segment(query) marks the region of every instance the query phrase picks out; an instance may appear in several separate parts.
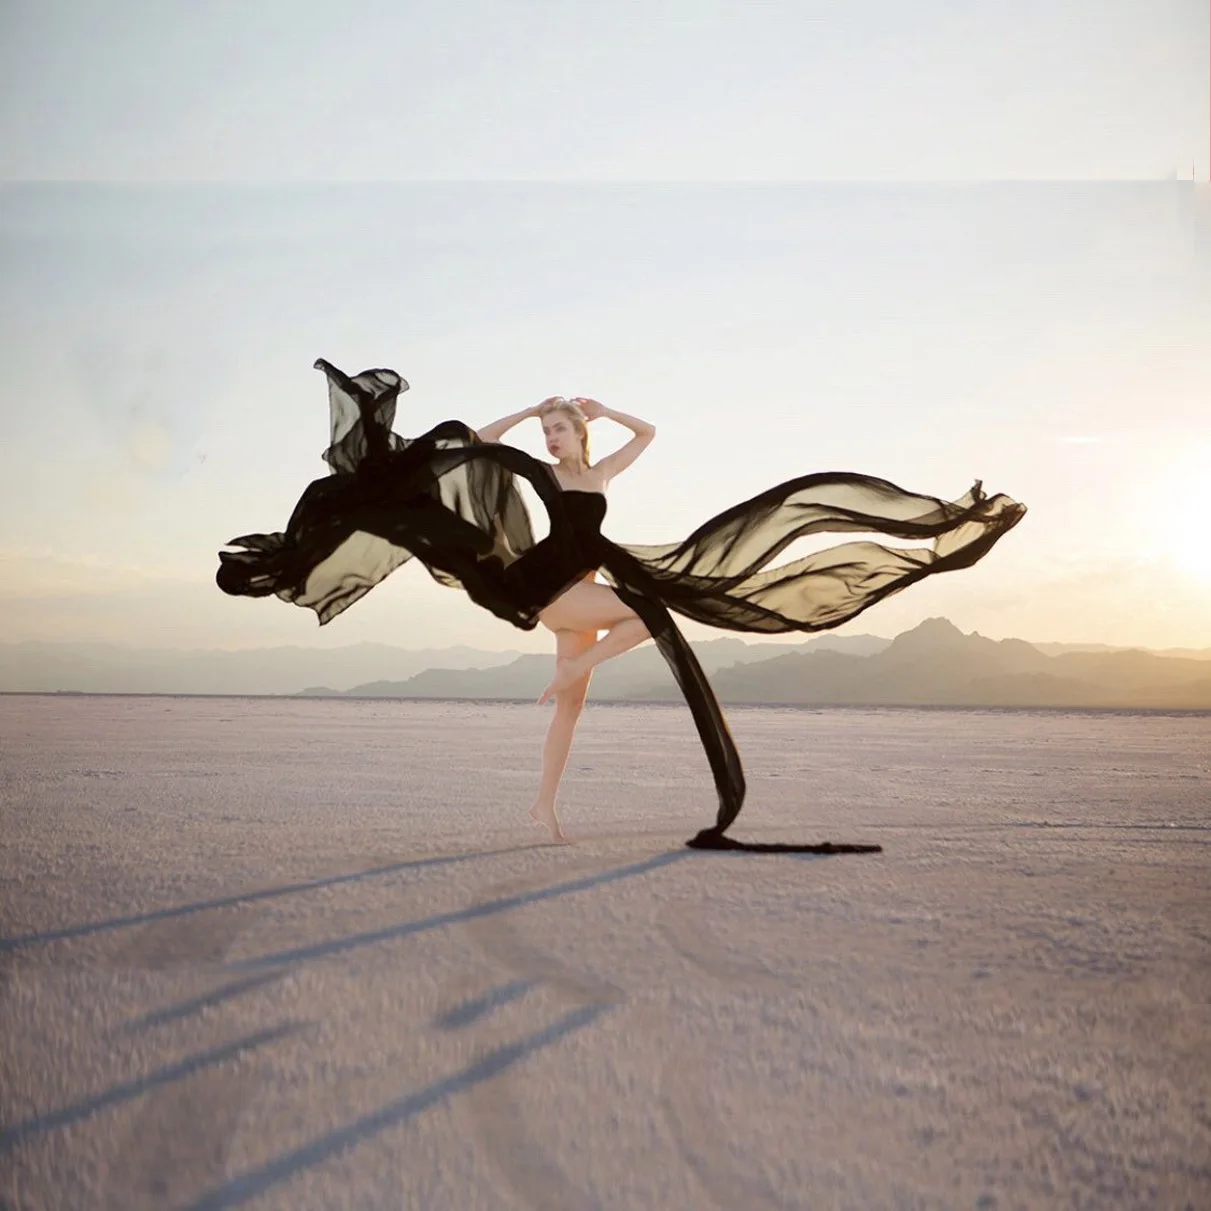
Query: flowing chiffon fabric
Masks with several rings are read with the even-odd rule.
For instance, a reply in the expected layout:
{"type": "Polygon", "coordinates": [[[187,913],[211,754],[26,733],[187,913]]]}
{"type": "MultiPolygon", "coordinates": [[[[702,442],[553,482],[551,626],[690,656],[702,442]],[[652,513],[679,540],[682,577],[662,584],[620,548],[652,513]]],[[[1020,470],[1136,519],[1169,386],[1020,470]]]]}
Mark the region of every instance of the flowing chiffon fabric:
{"type": "Polygon", "coordinates": [[[228,594],[277,597],[312,610],[326,624],[409,559],[417,557],[440,584],[462,589],[479,605],[518,628],[533,629],[541,611],[574,582],[595,569],[643,620],[679,684],[707,754],[719,798],[718,818],[688,844],[724,848],[735,844],[723,835],[742,807],[746,786],[738,752],[712,688],[670,612],[727,630],[752,633],[816,632],[834,627],[926,576],[973,565],[1021,518],[1026,508],[1005,495],[986,496],[978,482],[955,502],[909,492],[881,479],[854,473],[819,473],[788,480],[706,521],[680,544],[618,545],[599,533],[605,504],[594,510],[581,493],[561,492],[549,465],[505,444],[483,442],[461,421],[447,420],[412,440],[392,432],[398,395],[409,385],[390,369],[367,370],[351,378],[320,358],[329,386],[331,441],[323,456],[332,473],[308,485],[283,532],[246,535],[226,544],[239,550],[221,552],[217,583],[228,594]],[[791,542],[821,532],[872,533],[929,544],[899,549],[868,540],[847,542],[777,566],[771,563],[791,542]],[[527,480],[548,513],[549,533],[537,542],[517,480],[527,480]]]}

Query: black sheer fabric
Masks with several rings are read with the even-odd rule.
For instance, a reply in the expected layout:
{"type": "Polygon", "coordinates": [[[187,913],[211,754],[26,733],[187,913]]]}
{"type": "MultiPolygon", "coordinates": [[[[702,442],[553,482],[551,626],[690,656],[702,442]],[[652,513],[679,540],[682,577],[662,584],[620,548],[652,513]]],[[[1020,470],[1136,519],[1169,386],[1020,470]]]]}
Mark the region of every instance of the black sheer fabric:
{"type": "Polygon", "coordinates": [[[533,629],[542,610],[578,579],[597,570],[643,620],[679,684],[708,757],[720,801],[716,821],[688,843],[701,848],[733,848],[739,845],[723,835],[742,807],[746,787],[741,762],[717,698],[670,612],[727,630],[752,633],[815,632],[837,626],[927,575],[971,566],[1023,517],[1025,507],[1004,495],[986,496],[979,483],[952,503],[905,491],[884,480],[854,473],[819,473],[786,481],[710,519],[679,544],[637,546],[614,543],[600,533],[606,501],[596,493],[562,492],[548,465],[506,444],[481,442],[466,424],[450,419],[412,440],[392,432],[397,397],[408,385],[392,370],[376,369],[349,377],[321,358],[316,364],[330,384],[331,442],[323,456],[332,473],[305,489],[284,531],[234,538],[220,555],[217,583],[227,594],[278,597],[313,610],[324,625],[413,556],[438,582],[464,590],[476,603],[520,629],[533,629]],[[902,550],[871,541],[851,541],[775,567],[770,564],[793,540],[821,532],[876,533],[930,544],[902,550]],[[549,515],[549,535],[536,542],[517,479],[528,480],[549,515]]]}

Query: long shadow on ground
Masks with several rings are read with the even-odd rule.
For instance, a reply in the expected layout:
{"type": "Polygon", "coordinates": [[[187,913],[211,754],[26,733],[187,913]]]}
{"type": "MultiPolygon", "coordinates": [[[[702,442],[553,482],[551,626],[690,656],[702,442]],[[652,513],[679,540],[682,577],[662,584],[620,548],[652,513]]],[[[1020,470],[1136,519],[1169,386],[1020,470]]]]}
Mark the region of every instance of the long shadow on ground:
{"type": "MultiPolygon", "coordinates": [[[[325,958],[364,946],[401,938],[510,911],[516,908],[564,896],[649,872],[696,856],[692,850],[682,849],[667,852],[630,864],[536,890],[503,897],[429,917],[236,961],[229,965],[238,970],[293,963],[325,958]]],[[[813,847],[771,845],[758,847],[754,852],[832,854],[878,852],[879,847],[824,843],[813,847]]],[[[753,851],[753,844],[738,843],[729,850],[753,851]]]]}
{"type": "Polygon", "coordinates": [[[403,1123],[451,1096],[490,1079],[535,1052],[593,1023],[609,1006],[595,1003],[573,1010],[548,1027],[517,1042],[500,1047],[461,1070],[387,1104],[377,1110],[229,1181],[204,1195],[189,1206],[188,1211],[221,1211],[239,1206],[261,1195],[269,1189],[371,1138],[386,1129],[403,1123]]]}
{"type": "Polygon", "coordinates": [[[410,870],[415,870],[520,852],[533,848],[530,844],[498,849],[407,860],[369,869],[310,880],[140,913],[0,939],[0,954],[36,945],[165,920],[214,909],[250,903],[383,876],[410,870]]]}
{"type": "Polygon", "coordinates": [[[509,911],[522,906],[567,895],[645,873],[691,857],[689,852],[680,850],[660,854],[642,861],[536,890],[505,897],[412,921],[233,962],[229,966],[238,970],[320,959],[384,941],[393,940],[509,911]]]}
{"type": "Polygon", "coordinates": [[[296,1033],[301,1027],[293,1023],[255,1033],[187,1057],[179,1062],[158,1069],[142,1077],[114,1085],[109,1089],[52,1112],[35,1116],[0,1129],[0,1152],[27,1138],[78,1122],[98,1112],[138,1097],[154,1089],[189,1076],[204,1069],[221,1064],[242,1054],[296,1033]]]}

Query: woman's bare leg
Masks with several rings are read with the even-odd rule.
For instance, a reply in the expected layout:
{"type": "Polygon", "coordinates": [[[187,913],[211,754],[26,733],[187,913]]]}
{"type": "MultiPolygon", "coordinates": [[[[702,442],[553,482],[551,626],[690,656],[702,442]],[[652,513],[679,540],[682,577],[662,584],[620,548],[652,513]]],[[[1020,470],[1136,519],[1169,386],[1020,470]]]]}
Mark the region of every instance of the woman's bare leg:
{"type": "MultiPolygon", "coordinates": [[[[587,694],[591,673],[586,672],[571,682],[556,695],[555,711],[544,743],[542,759],[542,776],[538,795],[530,810],[530,815],[550,830],[554,841],[561,844],[566,842],[556,811],[556,796],[567,762],[575,730],[587,694]]],[[[558,630],[556,634],[557,652],[557,668],[594,646],[596,631],[558,630]]]]}
{"type": "Polygon", "coordinates": [[[540,703],[563,691],[601,662],[637,646],[649,637],[649,632],[636,613],[620,599],[610,586],[585,580],[574,585],[543,610],[539,616],[544,625],[557,632],[564,629],[582,632],[606,630],[608,634],[584,651],[557,665],[555,678],[538,699],[540,703]]]}
{"type": "Polygon", "coordinates": [[[581,653],[557,666],[556,675],[538,699],[540,704],[553,695],[557,696],[580,679],[591,674],[591,670],[604,661],[634,648],[650,637],[647,627],[637,615],[618,622],[608,628],[604,636],[581,653]]]}

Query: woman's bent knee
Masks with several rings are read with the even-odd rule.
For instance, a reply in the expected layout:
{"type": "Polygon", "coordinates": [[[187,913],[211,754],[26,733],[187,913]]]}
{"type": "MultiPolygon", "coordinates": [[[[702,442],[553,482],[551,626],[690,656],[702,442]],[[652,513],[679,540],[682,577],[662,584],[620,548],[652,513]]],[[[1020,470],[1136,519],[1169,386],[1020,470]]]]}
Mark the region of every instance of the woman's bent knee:
{"type": "Polygon", "coordinates": [[[609,586],[588,582],[579,582],[567,590],[539,614],[539,620],[553,632],[565,629],[583,632],[607,629],[620,622],[639,617],[633,609],[625,604],[609,586]]]}

